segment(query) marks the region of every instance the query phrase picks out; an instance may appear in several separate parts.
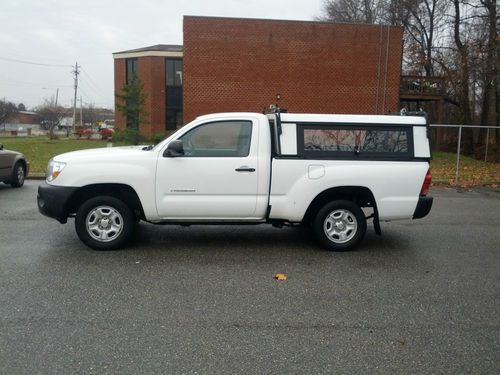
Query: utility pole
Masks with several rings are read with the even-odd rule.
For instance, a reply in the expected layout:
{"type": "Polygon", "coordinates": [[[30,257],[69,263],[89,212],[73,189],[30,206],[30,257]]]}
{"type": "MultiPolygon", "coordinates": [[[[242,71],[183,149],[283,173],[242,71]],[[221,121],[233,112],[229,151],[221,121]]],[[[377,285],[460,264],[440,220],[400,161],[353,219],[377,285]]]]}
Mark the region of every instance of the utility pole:
{"type": "Polygon", "coordinates": [[[80,73],[79,69],[80,67],[76,61],[74,69],[72,72],[74,75],[74,93],[73,112],[73,117],[72,132],[75,133],[76,119],[76,104],[77,98],[78,80],[78,76],[80,73]]]}
{"type": "Polygon", "coordinates": [[[80,126],[83,126],[83,107],[82,96],[80,96],[80,126]]]}
{"type": "Polygon", "coordinates": [[[59,88],[56,89],[55,103],[54,108],[57,108],[58,96],[59,88]]]}

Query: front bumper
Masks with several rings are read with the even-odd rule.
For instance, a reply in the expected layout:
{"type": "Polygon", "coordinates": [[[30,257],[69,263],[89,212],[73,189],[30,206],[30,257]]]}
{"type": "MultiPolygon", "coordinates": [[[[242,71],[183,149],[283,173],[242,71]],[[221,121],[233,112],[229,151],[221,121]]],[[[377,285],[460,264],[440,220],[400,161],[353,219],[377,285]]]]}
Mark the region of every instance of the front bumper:
{"type": "Polygon", "coordinates": [[[49,217],[54,218],[63,224],[67,222],[67,204],[71,196],[78,188],[74,187],[54,186],[45,184],[38,187],[37,201],[39,212],[44,215],[49,217]]]}
{"type": "Polygon", "coordinates": [[[423,218],[424,217],[430,212],[433,202],[433,197],[424,197],[420,196],[413,217],[413,219],[423,218]]]}

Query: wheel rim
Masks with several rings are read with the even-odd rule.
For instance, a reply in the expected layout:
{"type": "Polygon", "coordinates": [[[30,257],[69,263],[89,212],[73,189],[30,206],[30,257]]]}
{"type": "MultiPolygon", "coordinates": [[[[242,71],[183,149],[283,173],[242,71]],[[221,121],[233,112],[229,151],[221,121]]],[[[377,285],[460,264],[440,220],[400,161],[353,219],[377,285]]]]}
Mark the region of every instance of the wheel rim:
{"type": "Polygon", "coordinates": [[[357,231],[357,221],[355,215],[351,212],[345,209],[337,209],[332,212],[325,218],[324,223],[324,232],[329,240],[335,243],[345,243],[351,240],[355,235],[357,231]]]}
{"type": "Polygon", "coordinates": [[[17,181],[20,185],[21,184],[24,182],[24,169],[21,165],[17,170],[17,181]]]}
{"type": "Polygon", "coordinates": [[[119,211],[110,206],[98,206],[91,210],[87,215],[85,223],[88,234],[94,239],[100,242],[109,242],[115,240],[121,233],[123,229],[123,219],[119,211]]]}

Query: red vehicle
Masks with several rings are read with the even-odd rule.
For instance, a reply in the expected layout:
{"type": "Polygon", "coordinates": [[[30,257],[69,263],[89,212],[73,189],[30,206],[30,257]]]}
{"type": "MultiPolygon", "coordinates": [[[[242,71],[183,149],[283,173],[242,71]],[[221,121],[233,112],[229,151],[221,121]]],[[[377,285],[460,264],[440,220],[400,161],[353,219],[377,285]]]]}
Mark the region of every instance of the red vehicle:
{"type": "Polygon", "coordinates": [[[112,129],[106,128],[102,128],[99,132],[103,140],[104,139],[108,139],[112,138],[114,131],[112,129]]]}

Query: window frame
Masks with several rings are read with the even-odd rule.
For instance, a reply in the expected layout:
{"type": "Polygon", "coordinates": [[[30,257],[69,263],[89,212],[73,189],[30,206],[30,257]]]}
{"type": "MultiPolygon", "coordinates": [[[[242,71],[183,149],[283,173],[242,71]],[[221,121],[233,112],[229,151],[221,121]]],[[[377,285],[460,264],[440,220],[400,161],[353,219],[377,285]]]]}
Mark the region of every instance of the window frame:
{"type": "Polygon", "coordinates": [[[302,158],[307,159],[344,160],[377,160],[400,161],[409,161],[414,159],[414,149],[413,126],[404,124],[377,124],[355,123],[312,123],[296,122],[297,140],[297,155],[302,158]],[[365,130],[388,131],[405,131],[407,136],[407,152],[366,152],[362,151],[358,152],[352,151],[320,151],[304,150],[304,129],[319,130],[365,130]]]}
{"type": "Polygon", "coordinates": [[[250,150],[251,150],[254,127],[254,121],[250,119],[229,119],[225,120],[215,120],[207,122],[202,123],[188,130],[175,139],[178,140],[182,140],[183,137],[201,127],[206,126],[211,124],[228,123],[235,122],[246,123],[250,123],[250,134],[247,153],[244,155],[238,155],[230,156],[224,155],[202,156],[198,156],[184,155],[181,157],[196,158],[245,158],[250,156],[250,150]]]}
{"type": "Polygon", "coordinates": [[[138,78],[139,63],[138,58],[127,58],[125,62],[126,67],[125,72],[125,79],[126,85],[130,85],[134,78],[138,78]]]}
{"type": "Polygon", "coordinates": [[[176,58],[167,57],[165,60],[165,85],[167,88],[172,87],[178,87],[182,88],[183,86],[183,58],[176,57],[176,58]],[[179,65],[181,74],[180,76],[175,73],[180,70],[177,70],[176,68],[177,63],[179,65]],[[171,62],[173,71],[169,73],[169,62],[171,62]],[[171,84],[169,84],[169,79],[171,79],[171,84]],[[172,72],[174,74],[168,74],[172,72]]]}
{"type": "Polygon", "coordinates": [[[165,129],[166,131],[178,129],[183,125],[183,72],[183,58],[179,57],[167,57],[164,59],[165,67],[165,129]],[[182,72],[180,76],[175,73],[178,71],[182,72]],[[177,66],[180,70],[175,70],[177,66]]]}

